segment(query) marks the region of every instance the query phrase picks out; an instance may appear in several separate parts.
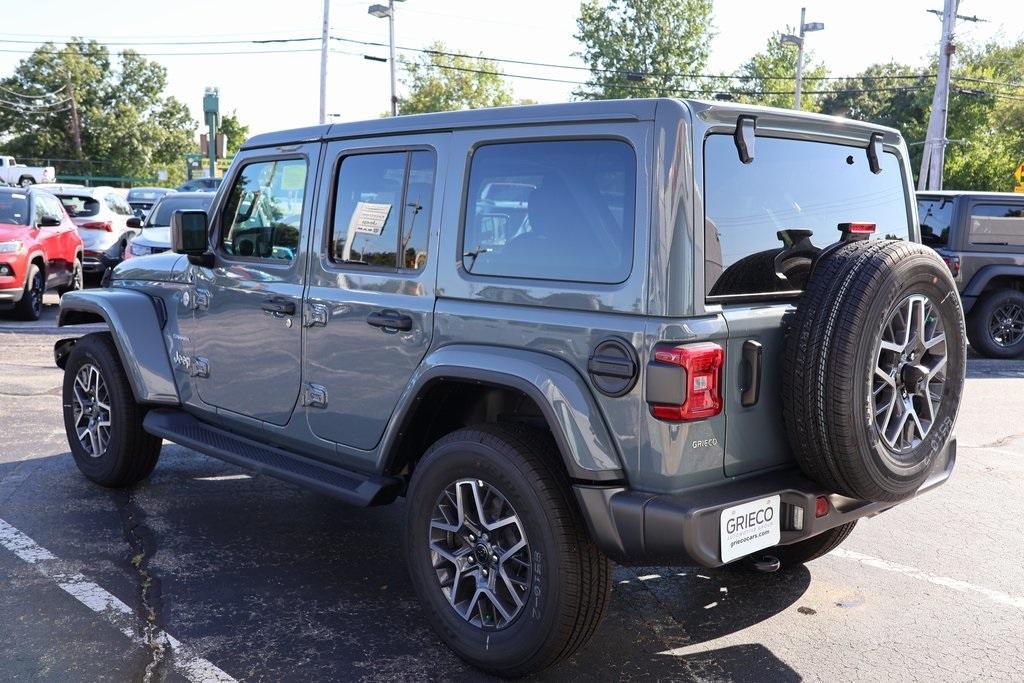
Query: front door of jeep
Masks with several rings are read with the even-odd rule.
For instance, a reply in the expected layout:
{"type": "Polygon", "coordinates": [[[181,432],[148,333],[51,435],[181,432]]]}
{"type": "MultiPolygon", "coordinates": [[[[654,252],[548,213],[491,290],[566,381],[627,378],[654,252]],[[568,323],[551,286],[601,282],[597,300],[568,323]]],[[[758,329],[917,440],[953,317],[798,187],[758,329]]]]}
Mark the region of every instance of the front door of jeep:
{"type": "Polygon", "coordinates": [[[192,304],[195,311],[194,352],[190,367],[200,399],[227,420],[239,415],[279,426],[288,422],[298,397],[300,385],[301,325],[302,297],[306,267],[306,240],[311,222],[313,191],[320,145],[309,144],[290,148],[286,152],[248,151],[235,161],[233,175],[225,183],[225,192],[210,220],[214,239],[214,262],[211,268],[192,266],[192,304]]]}

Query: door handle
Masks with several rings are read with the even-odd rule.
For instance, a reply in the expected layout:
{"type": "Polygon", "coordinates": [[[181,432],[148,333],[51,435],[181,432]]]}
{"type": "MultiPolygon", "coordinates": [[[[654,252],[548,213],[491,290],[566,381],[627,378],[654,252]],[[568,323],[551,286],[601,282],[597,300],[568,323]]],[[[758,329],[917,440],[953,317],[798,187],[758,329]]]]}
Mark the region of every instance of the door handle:
{"type": "Polygon", "coordinates": [[[742,345],[742,356],[745,369],[748,374],[744,385],[741,389],[741,405],[747,407],[755,405],[758,401],[761,381],[763,348],[762,344],[756,341],[747,339],[742,345]]]}
{"type": "Polygon", "coordinates": [[[385,311],[373,312],[368,315],[366,321],[369,325],[390,330],[407,331],[412,329],[413,321],[411,317],[396,311],[387,310],[385,311]]]}
{"type": "Polygon", "coordinates": [[[262,306],[262,310],[278,315],[294,315],[296,310],[296,306],[294,301],[289,300],[278,297],[271,297],[263,301],[262,306]]]}

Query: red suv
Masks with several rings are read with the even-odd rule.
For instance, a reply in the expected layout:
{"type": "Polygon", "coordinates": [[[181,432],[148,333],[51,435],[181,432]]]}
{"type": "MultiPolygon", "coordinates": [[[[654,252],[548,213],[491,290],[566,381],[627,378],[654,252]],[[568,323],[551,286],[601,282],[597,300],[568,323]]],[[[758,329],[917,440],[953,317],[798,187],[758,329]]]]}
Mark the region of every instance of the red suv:
{"type": "Polygon", "coordinates": [[[81,288],[83,280],[82,267],[83,246],[76,227],[58,199],[47,192],[35,189],[0,188],[0,311],[13,309],[18,319],[35,320],[40,317],[44,290],[55,289],[61,293],[81,288]]]}

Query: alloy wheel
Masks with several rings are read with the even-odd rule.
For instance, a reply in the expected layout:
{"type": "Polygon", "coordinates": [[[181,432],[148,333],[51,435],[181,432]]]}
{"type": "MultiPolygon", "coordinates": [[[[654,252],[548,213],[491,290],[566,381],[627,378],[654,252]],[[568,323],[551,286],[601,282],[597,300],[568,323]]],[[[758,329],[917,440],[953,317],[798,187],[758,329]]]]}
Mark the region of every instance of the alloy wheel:
{"type": "Polygon", "coordinates": [[[1020,304],[1011,302],[1001,306],[994,311],[989,321],[989,332],[992,339],[997,345],[1004,347],[1011,347],[1020,343],[1024,337],[1024,308],[1020,304]]]}
{"type": "Polygon", "coordinates": [[[110,439],[111,417],[110,398],[101,372],[95,365],[88,363],[82,366],[76,375],[74,384],[73,407],[74,424],[77,437],[81,446],[91,457],[98,458],[105,453],[110,439]]]}
{"type": "Polygon", "coordinates": [[[506,498],[493,486],[479,479],[461,479],[447,486],[437,499],[430,524],[429,543],[432,563],[441,589],[451,606],[460,617],[476,627],[486,630],[497,630],[507,627],[522,611],[527,600],[532,573],[531,552],[522,522],[506,498]]]}
{"type": "Polygon", "coordinates": [[[882,439],[898,461],[917,447],[931,430],[938,412],[946,379],[947,352],[944,328],[936,305],[925,295],[911,295],[894,306],[887,317],[877,349],[871,384],[873,413],[875,424],[882,439]]]}

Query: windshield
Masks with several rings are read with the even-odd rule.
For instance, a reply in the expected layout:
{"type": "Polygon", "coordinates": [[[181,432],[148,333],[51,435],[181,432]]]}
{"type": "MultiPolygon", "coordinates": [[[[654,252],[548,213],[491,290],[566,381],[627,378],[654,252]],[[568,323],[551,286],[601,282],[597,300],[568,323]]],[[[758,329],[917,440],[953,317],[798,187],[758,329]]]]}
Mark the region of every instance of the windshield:
{"type": "Polygon", "coordinates": [[[170,225],[170,218],[175,211],[184,210],[208,210],[215,195],[210,194],[202,197],[177,197],[169,196],[160,201],[150,215],[145,227],[165,227],[170,225]]]}
{"type": "Polygon", "coordinates": [[[0,192],[0,223],[16,225],[28,225],[28,200],[27,195],[20,193],[0,192]]]}
{"type": "Polygon", "coordinates": [[[872,173],[864,147],[801,140],[758,136],[753,160],[745,165],[740,159],[732,135],[713,134],[706,138],[704,157],[706,289],[709,296],[739,296],[802,291],[813,254],[840,239],[838,224],[848,222],[866,222],[876,224],[874,238],[907,239],[910,233],[908,194],[900,161],[892,152],[882,153],[879,173],[872,173]]]}
{"type": "Polygon", "coordinates": [[[98,215],[101,207],[99,201],[92,197],[86,196],[64,195],[57,196],[71,217],[92,217],[98,215]]]}
{"type": "Polygon", "coordinates": [[[924,244],[933,248],[947,247],[949,240],[949,234],[952,223],[954,202],[952,198],[943,198],[939,197],[929,198],[919,197],[917,202],[921,232],[921,237],[924,244]]]}

